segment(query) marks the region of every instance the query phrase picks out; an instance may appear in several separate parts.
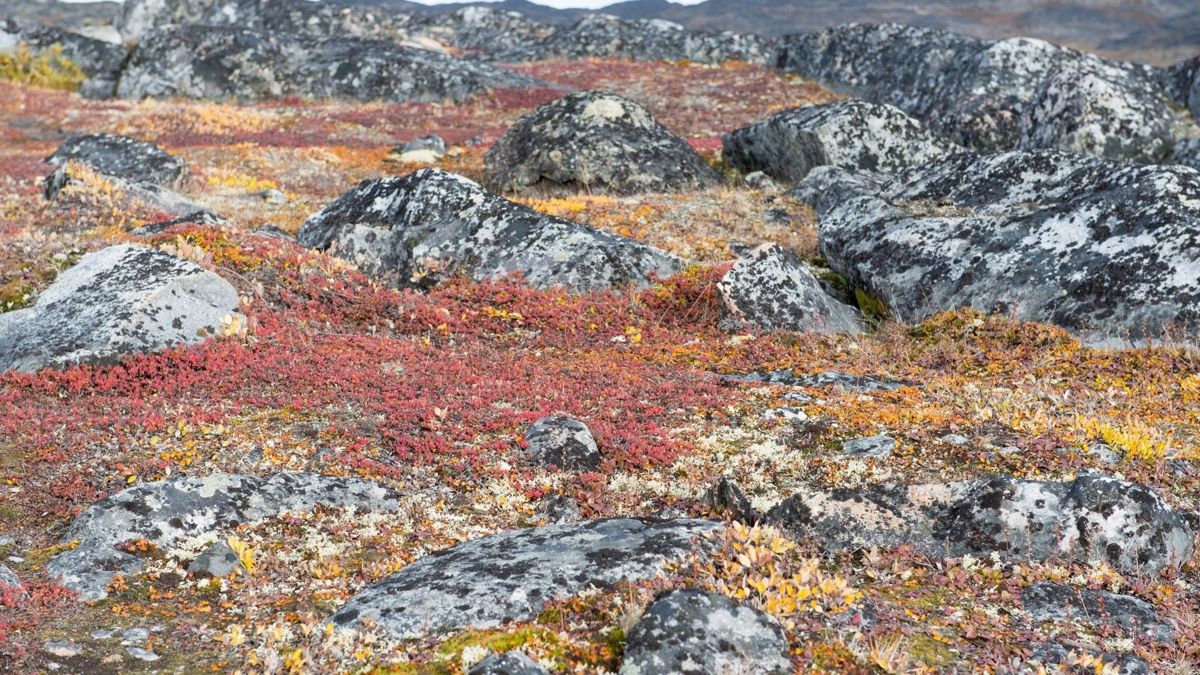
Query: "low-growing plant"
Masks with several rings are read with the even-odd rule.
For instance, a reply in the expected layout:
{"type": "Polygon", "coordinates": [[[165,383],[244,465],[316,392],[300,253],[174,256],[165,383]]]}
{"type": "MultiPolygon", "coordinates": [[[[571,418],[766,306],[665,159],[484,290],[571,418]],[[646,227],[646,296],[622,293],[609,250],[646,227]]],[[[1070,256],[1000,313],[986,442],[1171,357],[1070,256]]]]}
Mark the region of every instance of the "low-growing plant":
{"type": "Polygon", "coordinates": [[[15,50],[8,52],[0,52],[0,79],[33,86],[69,91],[77,91],[86,79],[86,75],[78,65],[64,56],[61,45],[55,45],[49,49],[33,51],[24,43],[20,43],[15,50]]]}

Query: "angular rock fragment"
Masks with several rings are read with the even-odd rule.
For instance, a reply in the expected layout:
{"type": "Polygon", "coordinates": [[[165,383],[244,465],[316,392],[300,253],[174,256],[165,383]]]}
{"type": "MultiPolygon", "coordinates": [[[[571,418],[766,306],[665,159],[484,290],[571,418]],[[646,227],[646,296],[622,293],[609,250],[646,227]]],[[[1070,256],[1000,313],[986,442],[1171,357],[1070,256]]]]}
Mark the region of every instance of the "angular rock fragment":
{"type": "Polygon", "coordinates": [[[24,587],[18,575],[5,565],[0,564],[0,589],[6,588],[15,589],[20,589],[24,587]]]}
{"type": "Polygon", "coordinates": [[[244,569],[238,556],[226,541],[217,541],[208,546],[198,557],[189,564],[187,571],[199,577],[212,577],[216,578],[227,577],[235,571],[244,569]]]}
{"type": "Polygon", "coordinates": [[[192,262],[155,249],[120,244],[87,255],[59,276],[55,283],[42,292],[33,306],[0,314],[0,371],[11,370],[30,372],[50,367],[62,368],[80,364],[102,364],[115,362],[126,355],[155,352],[170,347],[197,343],[221,331],[222,321],[238,317],[239,295],[230,283],[192,262]]]}
{"type": "Polygon", "coordinates": [[[528,283],[537,288],[563,287],[576,292],[649,285],[651,277],[663,278],[682,270],[682,261],[668,253],[625,238],[562,219],[546,216],[490,193],[466,178],[436,169],[424,169],[404,177],[363,182],[306,220],[298,236],[299,244],[331,252],[353,262],[366,272],[395,285],[417,285],[430,267],[464,274],[478,280],[520,273],[528,283]]]}
{"type": "Polygon", "coordinates": [[[646,109],[634,102],[615,94],[587,91],[574,93],[544,105],[515,122],[488,152],[485,158],[484,184],[497,192],[554,191],[594,191],[627,194],[645,192],[667,192],[705,188],[718,182],[719,176],[687,143],[660,125],[646,109]]]}
{"type": "Polygon", "coordinates": [[[369,619],[397,640],[450,633],[468,628],[487,629],[512,620],[528,620],[538,615],[547,602],[572,596],[586,589],[649,579],[663,570],[666,562],[683,557],[697,545],[700,535],[720,529],[720,523],[701,520],[675,520],[609,519],[566,525],[555,525],[503,533],[470,541],[421,559],[360,592],[341,607],[331,619],[335,626],[350,627],[369,619]]]}
{"type": "Polygon", "coordinates": [[[794,182],[802,179],[816,166],[830,165],[852,171],[890,173],[920,165],[955,151],[952,145],[934,136],[919,123],[894,106],[854,100],[845,100],[827,104],[807,106],[777,113],[763,120],[727,133],[723,138],[724,155],[734,166],[746,172],[763,171],[773,177],[794,182]]]}
{"type": "MultiPolygon", "coordinates": [[[[59,168],[69,161],[81,163],[100,173],[132,183],[178,188],[188,174],[187,162],[167,153],[155,145],[124,136],[105,134],[91,134],[70,137],[52,154],[45,161],[59,168]]],[[[52,179],[47,184],[47,197],[52,199],[62,186],[52,179]]]]}
{"type": "Polygon", "coordinates": [[[282,472],[263,477],[228,474],[215,474],[199,478],[183,478],[140,484],[108,497],[88,508],[74,521],[63,537],[63,542],[79,541],[76,547],[53,558],[46,567],[50,576],[88,600],[104,598],[114,574],[132,575],[143,568],[142,559],[119,548],[121,543],[143,540],[163,550],[185,539],[218,534],[237,525],[285,513],[310,511],[317,505],[366,511],[394,511],[401,507],[398,496],[388,488],[370,481],[298,472],[282,472]]]}
{"type": "Polygon", "coordinates": [[[528,445],[528,454],[535,463],[543,467],[569,471],[594,471],[599,468],[602,458],[600,451],[587,425],[575,419],[561,416],[542,417],[533,423],[525,433],[525,440],[528,445]]]}
{"type": "Polygon", "coordinates": [[[1021,593],[1022,605],[1035,621],[1052,622],[1058,625],[1068,621],[1076,621],[1093,626],[1117,626],[1127,633],[1145,636],[1158,642],[1171,642],[1174,632],[1170,625],[1160,617],[1155,607],[1149,603],[1131,596],[1093,589],[1081,589],[1054,583],[1038,583],[1027,588],[1021,593]]]}
{"type": "Polygon", "coordinates": [[[782,675],[792,672],[787,640],[782,628],[772,616],[753,608],[735,605],[726,595],[698,590],[688,589],[672,591],[661,596],[651,604],[629,633],[620,673],[624,675],[705,675],[711,673],[742,673],[748,675],[782,675]]]}
{"type": "Polygon", "coordinates": [[[778,245],[764,244],[737,261],[717,284],[728,323],[737,326],[748,324],[764,330],[785,330],[827,333],[862,333],[863,324],[858,310],[832,297],[825,291],[816,277],[794,253],[778,245]]]}

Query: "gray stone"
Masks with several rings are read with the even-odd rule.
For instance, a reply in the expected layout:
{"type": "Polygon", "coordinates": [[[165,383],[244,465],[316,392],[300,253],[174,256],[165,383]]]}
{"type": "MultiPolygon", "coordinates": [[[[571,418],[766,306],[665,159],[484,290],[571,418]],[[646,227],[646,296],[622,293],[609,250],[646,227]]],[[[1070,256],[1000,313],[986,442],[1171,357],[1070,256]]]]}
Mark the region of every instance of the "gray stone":
{"type": "Polygon", "coordinates": [[[61,658],[70,658],[78,655],[83,652],[83,647],[77,643],[67,640],[59,640],[45,643],[43,650],[46,653],[61,658]]]}
{"type": "Polygon", "coordinates": [[[236,570],[240,571],[244,569],[239,558],[226,541],[217,541],[210,545],[194,560],[188,566],[187,571],[199,577],[211,577],[220,578],[229,576],[236,570]]]}
{"type": "Polygon", "coordinates": [[[142,661],[151,662],[158,661],[161,657],[155,653],[140,647],[127,647],[127,653],[134,658],[142,661]]]}
{"type": "MultiPolygon", "coordinates": [[[[124,136],[105,134],[71,136],[52,154],[44,161],[59,167],[70,161],[82,163],[98,172],[130,182],[173,188],[178,188],[189,173],[185,161],[167,153],[155,145],[124,136]]],[[[47,185],[47,198],[53,198],[55,193],[47,185]]]]}
{"type": "Polygon", "coordinates": [[[94,640],[106,640],[116,637],[119,631],[116,629],[98,629],[93,631],[88,635],[94,640]]]}
{"type": "Polygon", "coordinates": [[[568,471],[596,471],[603,460],[600,451],[587,425],[576,419],[560,416],[548,416],[535,421],[525,433],[525,440],[528,445],[528,453],[533,462],[542,467],[568,471]]]}
{"type": "MultiPolygon", "coordinates": [[[[218,224],[224,222],[220,216],[209,211],[189,198],[170,188],[145,182],[133,181],[113,175],[100,173],[97,177],[109,184],[114,201],[119,208],[144,214],[148,224],[130,231],[135,236],[145,236],[161,233],[173,225],[183,223],[195,223],[218,224]]],[[[48,199],[69,203],[75,198],[67,188],[81,179],[71,165],[63,163],[44,180],[44,193],[48,199]]]]}
{"type": "Polygon", "coordinates": [[[842,445],[843,454],[853,457],[872,457],[877,458],[889,456],[896,447],[896,441],[887,435],[878,435],[845,441],[842,445]]]}
{"type": "Polygon", "coordinates": [[[633,101],[611,93],[585,91],[573,93],[543,105],[514,123],[496,142],[484,157],[484,185],[499,192],[568,192],[581,191],[623,194],[682,191],[708,187],[719,183],[719,176],[686,142],[660,125],[647,110],[633,101]]]}
{"type": "Polygon", "coordinates": [[[1185,514],[1167,505],[1151,488],[1088,472],[1068,482],[1033,481],[1004,477],[954,483],[904,486],[875,485],[857,489],[803,489],[771,509],[764,520],[789,531],[795,536],[810,537],[828,551],[909,544],[928,555],[954,556],[999,553],[1012,560],[1074,560],[1086,563],[1105,562],[1123,573],[1152,575],[1182,566],[1193,556],[1193,526],[1185,514]]]}
{"type": "Polygon", "coordinates": [[[24,587],[18,575],[5,565],[0,564],[0,588],[6,588],[19,589],[24,587]]]}
{"type": "Polygon", "coordinates": [[[1118,164],[1080,155],[1043,151],[978,156],[958,155],[894,176],[873,188],[840,170],[824,167],[814,170],[802,184],[820,215],[818,230],[821,253],[831,268],[848,279],[851,286],[881,301],[895,319],[918,323],[936,312],[969,306],[1023,320],[1056,324],[1100,345],[1168,336],[1186,340],[1200,325],[1200,172],[1186,167],[1118,164]]]}
{"type": "Polygon", "coordinates": [[[802,408],[790,406],[768,409],[762,414],[761,419],[768,421],[776,420],[780,420],[788,422],[805,422],[808,418],[808,413],[802,408]]]}
{"type": "Polygon", "coordinates": [[[817,278],[793,252],[775,244],[764,244],[738,260],[717,284],[727,324],[735,329],[749,325],[765,330],[786,330],[808,332],[857,334],[864,330],[858,310],[830,296],[823,288],[817,278]]]}
{"type": "Polygon", "coordinates": [[[792,672],[785,633],[777,621],[767,613],[745,606],[737,606],[727,597],[717,593],[689,589],[667,592],[651,604],[629,633],[620,675],[706,675],[712,673],[739,673],[747,675],[782,675],[792,672]]]}
{"type": "Polygon", "coordinates": [[[260,227],[253,232],[254,234],[284,241],[295,242],[295,237],[276,226],[268,224],[260,227]]]}
{"type": "Polygon", "coordinates": [[[1121,455],[1106,444],[1097,442],[1093,442],[1088,445],[1086,450],[1088,454],[1093,456],[1101,463],[1107,465],[1114,465],[1119,463],[1121,459],[1121,455]]]}
{"type": "Polygon", "coordinates": [[[802,107],[777,113],[763,120],[727,133],[723,138],[724,157],[734,166],[744,171],[763,171],[776,178],[793,182],[801,180],[816,166],[829,165],[853,171],[889,173],[919,165],[954,152],[952,145],[934,136],[919,123],[894,106],[854,100],[845,100],[832,103],[802,107]]]}
{"type": "Polygon", "coordinates": [[[547,602],[576,595],[586,589],[649,579],[662,572],[667,561],[680,559],[702,542],[696,541],[702,534],[720,529],[720,523],[700,520],[659,521],[635,519],[610,519],[567,525],[555,525],[503,533],[468,542],[426,557],[356,594],[331,619],[336,626],[349,627],[369,619],[396,640],[450,633],[469,628],[488,629],[513,620],[528,620],[538,615],[547,602]]]}
{"type": "Polygon", "coordinates": [[[115,17],[114,25],[125,39],[143,40],[157,29],[175,26],[212,26],[277,31],[315,37],[329,37],[343,35],[402,40],[409,34],[405,27],[409,20],[407,15],[364,8],[347,7],[332,3],[316,3],[303,0],[126,0],[115,17]]]}
{"type": "Polygon", "coordinates": [[[226,474],[143,483],[103,499],[83,512],[69,528],[61,541],[79,540],[78,546],[53,558],[45,567],[49,575],[87,600],[103,599],[107,594],[106,589],[115,574],[132,575],[143,569],[142,559],[118,549],[118,545],[129,540],[146,540],[165,550],[183,539],[209,535],[215,536],[238,525],[285,513],[310,511],[317,505],[340,508],[353,508],[365,511],[395,511],[401,506],[397,495],[387,488],[369,481],[307,473],[282,472],[263,477],[226,474]]]}
{"type": "Polygon", "coordinates": [[[728,517],[737,521],[750,524],[757,523],[762,516],[747,498],[737,484],[723,475],[705,494],[704,500],[716,515],[728,517]]]}
{"type": "Polygon", "coordinates": [[[481,281],[521,272],[526,282],[537,288],[564,287],[578,293],[627,286],[646,287],[652,277],[665,277],[682,270],[683,262],[670,254],[628,239],[558,218],[549,217],[485,191],[479,185],[463,177],[437,169],[422,169],[405,177],[365,181],[304,221],[298,237],[300,245],[326,250],[353,262],[370,275],[396,285],[421,285],[421,267],[426,260],[446,263],[447,273],[458,272],[481,281]]]}
{"type": "Polygon", "coordinates": [[[756,384],[764,384],[801,387],[824,387],[828,386],[863,392],[876,391],[893,391],[905,386],[910,386],[910,383],[865,375],[857,375],[828,371],[814,374],[798,375],[788,369],[773,371],[721,376],[723,381],[756,384]]]}
{"type": "Polygon", "coordinates": [[[547,520],[549,524],[562,524],[573,523],[583,520],[577,500],[565,495],[557,495],[544,500],[538,510],[547,520]]]}
{"type": "Polygon", "coordinates": [[[1171,160],[1173,163],[1183,165],[1200,171],[1200,136],[1196,136],[1177,140],[1175,144],[1174,154],[1171,160]]]}
{"type": "Polygon", "coordinates": [[[447,150],[447,145],[444,139],[435,134],[408,141],[394,151],[397,161],[404,162],[421,162],[432,163],[446,154],[447,150]]]}
{"type": "Polygon", "coordinates": [[[1081,671],[1068,669],[1076,665],[1080,657],[1085,656],[1097,658],[1102,662],[1103,673],[1115,675],[1149,675],[1152,671],[1145,661],[1133,654],[1114,655],[1077,647],[1069,647],[1056,643],[1046,643],[1041,645],[1035,645],[1033,649],[1033,657],[1028,665],[1040,664],[1058,667],[1059,672],[1081,673],[1093,673],[1097,671],[1094,666],[1081,671]]]}
{"type": "Polygon", "coordinates": [[[149,632],[146,628],[132,627],[125,630],[122,634],[122,645],[127,646],[143,646],[149,638],[149,632]]]}
{"type": "Polygon", "coordinates": [[[947,434],[941,438],[942,441],[948,444],[956,446],[963,446],[968,444],[970,439],[965,436],[958,434],[947,434]]]}
{"type": "Polygon", "coordinates": [[[1021,597],[1024,608],[1035,621],[1059,623],[1073,621],[1094,627],[1106,626],[1117,627],[1127,634],[1146,637],[1155,641],[1168,643],[1173,640],[1174,631],[1169,624],[1160,617],[1155,607],[1149,603],[1132,596],[1093,589],[1083,589],[1052,583],[1037,583],[1023,590],[1021,597]]]}
{"type": "Polygon", "coordinates": [[[544,675],[547,671],[522,652],[508,652],[503,654],[491,654],[473,666],[467,671],[468,675],[544,675]]]}
{"type": "Polygon", "coordinates": [[[60,368],[87,363],[112,363],[129,354],[155,352],[168,347],[197,343],[220,330],[222,317],[235,316],[240,300],[236,290],[222,278],[187,260],[154,249],[129,245],[117,245],[86,255],[42,292],[33,306],[0,314],[0,370],[34,371],[49,367],[60,368]]]}
{"type": "Polygon", "coordinates": [[[0,51],[7,49],[6,45],[25,44],[33,53],[42,53],[55,48],[60,48],[63,57],[78,66],[87,78],[80,88],[80,94],[90,98],[107,98],[112,96],[128,51],[125,46],[96,39],[63,29],[8,19],[0,19],[0,51]]]}

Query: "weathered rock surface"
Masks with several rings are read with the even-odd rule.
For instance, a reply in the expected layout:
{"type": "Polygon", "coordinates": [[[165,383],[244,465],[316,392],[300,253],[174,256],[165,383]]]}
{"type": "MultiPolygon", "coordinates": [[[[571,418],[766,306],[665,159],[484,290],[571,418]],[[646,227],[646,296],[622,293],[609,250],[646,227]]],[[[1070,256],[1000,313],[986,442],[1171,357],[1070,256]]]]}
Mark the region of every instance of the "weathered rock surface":
{"type": "Polygon", "coordinates": [[[527,17],[517,12],[507,11],[480,6],[468,6],[451,12],[409,16],[406,27],[411,36],[422,36],[453,47],[473,57],[488,60],[502,54],[516,54],[532,45],[540,44],[556,32],[557,27],[527,17]]]}
{"type": "Polygon", "coordinates": [[[547,671],[522,652],[507,652],[503,654],[492,654],[477,663],[468,670],[468,675],[544,675],[547,671]]]}
{"type": "Polygon", "coordinates": [[[1200,136],[1176,140],[1175,148],[1172,163],[1183,165],[1200,171],[1200,136]]]}
{"type": "Polygon", "coordinates": [[[1088,563],[1104,561],[1121,572],[1154,574],[1183,565],[1193,556],[1193,527],[1185,515],[1166,504],[1151,488],[1093,473],[1083,473],[1070,482],[1044,482],[1003,477],[946,484],[903,486],[870,486],[862,489],[802,490],[766,513],[765,520],[798,536],[811,537],[828,550],[911,544],[928,555],[953,556],[998,552],[1013,560],[1067,559],[1088,563]]]}
{"type": "Polygon", "coordinates": [[[831,268],[849,279],[850,284],[882,302],[895,318],[915,323],[937,312],[966,306],[1062,326],[1093,342],[1117,344],[1170,334],[1187,339],[1200,327],[1200,172],[1186,167],[1123,165],[1083,156],[1045,151],[1004,153],[990,156],[957,155],[895,176],[874,186],[833,168],[815,169],[797,191],[811,200],[819,214],[820,251],[831,268]]]}
{"type": "Polygon", "coordinates": [[[334,614],[331,621],[338,626],[353,626],[368,618],[397,640],[448,633],[468,628],[487,629],[510,620],[525,620],[537,616],[548,601],[574,595],[588,588],[647,579],[664,570],[664,562],[687,555],[700,535],[722,527],[717,522],[698,520],[674,520],[608,519],[568,525],[556,525],[503,533],[465,543],[425,557],[355,595],[334,614]]]}
{"type": "Polygon", "coordinates": [[[170,98],[233,99],[253,101],[292,96],[400,102],[462,100],[489,89],[552,86],[535,79],[486,64],[470,62],[434,52],[379,40],[351,37],[318,38],[294,34],[229,27],[189,26],[162,28],[146,35],[128,64],[116,90],[124,98],[170,98]]]}
{"type": "Polygon", "coordinates": [[[784,111],[726,134],[723,139],[724,155],[735,167],[747,172],[762,171],[776,178],[795,182],[801,180],[816,166],[829,165],[853,171],[890,173],[920,165],[955,151],[952,145],[934,136],[919,123],[894,106],[854,100],[844,100],[828,104],[808,106],[784,111]]]}
{"type": "Polygon", "coordinates": [[[533,423],[525,433],[525,440],[528,445],[528,454],[535,463],[544,467],[570,471],[593,471],[599,468],[602,458],[600,451],[587,425],[576,419],[560,416],[542,417],[533,423]]]}
{"type": "Polygon", "coordinates": [[[843,454],[853,457],[884,457],[890,454],[896,448],[896,440],[886,435],[876,435],[846,441],[842,445],[843,454]]]}
{"type": "Polygon", "coordinates": [[[144,217],[148,224],[131,232],[135,234],[148,232],[157,233],[174,224],[189,222],[220,224],[224,219],[174,189],[150,183],[130,180],[94,171],[89,167],[68,161],[55,169],[44,181],[44,193],[47,199],[65,203],[73,203],[77,197],[86,197],[91,189],[98,186],[111,198],[117,207],[144,217]],[[78,184],[83,192],[76,194],[71,188],[78,184]]]}
{"type": "Polygon", "coordinates": [[[244,569],[235,551],[225,541],[218,541],[213,543],[191,562],[187,568],[189,572],[199,577],[227,577],[236,570],[244,569]]]}
{"type": "Polygon", "coordinates": [[[1095,671],[1095,665],[1082,670],[1078,664],[1083,656],[1099,660],[1105,673],[1116,675],[1149,675],[1152,671],[1146,662],[1134,654],[1123,654],[1117,655],[1099,652],[1074,646],[1070,647],[1056,643],[1050,643],[1035,646],[1033,650],[1033,658],[1028,666],[1038,664],[1057,667],[1059,671],[1078,673],[1095,671]]]}
{"type": "Polygon", "coordinates": [[[114,25],[125,39],[142,39],[157,29],[173,26],[216,26],[278,31],[324,37],[339,35],[399,39],[405,35],[404,26],[408,21],[408,15],[341,6],[334,3],[317,3],[300,0],[125,0],[114,21],[114,25]]]}
{"type": "Polygon", "coordinates": [[[911,383],[864,375],[858,375],[828,371],[820,373],[799,375],[788,369],[775,370],[777,371],[756,372],[739,375],[726,375],[721,379],[731,382],[758,383],[796,387],[838,387],[859,391],[893,391],[911,383]]]}
{"type": "Polygon", "coordinates": [[[301,245],[326,250],[352,261],[369,274],[398,285],[414,284],[427,261],[449,262],[450,269],[477,279],[495,278],[518,272],[533,286],[543,288],[559,286],[580,292],[627,286],[646,286],[650,276],[665,277],[680,271],[683,262],[668,253],[625,238],[561,219],[546,216],[483,190],[479,185],[458,175],[435,169],[423,169],[404,177],[367,181],[345,194],[305,221],[297,239],[301,245]]]}
{"type": "Polygon", "coordinates": [[[216,474],[199,478],[192,477],[140,484],[109,497],[91,506],[76,519],[63,537],[64,542],[79,540],[78,547],[54,557],[45,569],[65,586],[80,593],[82,599],[98,599],[106,597],[108,585],[116,573],[128,575],[143,569],[142,559],[117,548],[121,543],[134,540],[146,540],[164,550],[185,539],[214,535],[241,524],[285,513],[309,511],[318,505],[367,511],[391,511],[399,508],[399,499],[391,490],[370,481],[308,473],[282,472],[263,477],[228,474],[216,474]]]}
{"type": "Polygon", "coordinates": [[[6,588],[15,589],[23,588],[23,584],[18,575],[5,565],[0,564],[0,589],[6,588]]]}
{"type": "Polygon", "coordinates": [[[816,277],[794,253],[778,245],[767,244],[759,247],[737,261],[718,283],[717,287],[721,297],[727,322],[737,327],[749,324],[765,330],[785,330],[830,333],[861,333],[864,327],[858,310],[832,297],[825,291],[816,277]]]}
{"type": "MultiPolygon", "coordinates": [[[[45,161],[56,166],[61,166],[70,161],[79,162],[101,173],[135,183],[177,188],[188,175],[188,169],[185,161],[169,154],[153,144],[124,136],[105,134],[91,134],[70,137],[52,154],[45,161]]],[[[46,197],[54,198],[49,188],[46,197]]]]}
{"type": "Polygon", "coordinates": [[[620,194],[690,190],[716,185],[720,177],[687,143],[660,125],[646,109],[634,102],[615,94],[586,91],[573,93],[544,105],[515,122],[488,152],[485,158],[484,185],[499,192],[522,192],[527,190],[610,192],[620,194]]]}
{"type": "Polygon", "coordinates": [[[107,98],[112,96],[128,51],[124,46],[89,37],[59,28],[15,21],[11,19],[0,19],[0,51],[12,49],[23,43],[33,52],[43,52],[59,46],[63,57],[76,64],[87,78],[79,90],[82,95],[92,98],[107,98]]]}
{"type": "Polygon", "coordinates": [[[1169,624],[1161,618],[1153,605],[1135,597],[1093,589],[1083,589],[1052,583],[1037,583],[1023,590],[1021,597],[1023,606],[1035,621],[1060,623],[1068,621],[1075,621],[1094,626],[1117,626],[1127,633],[1145,636],[1160,643],[1172,641],[1173,630],[1169,624]]]}
{"type": "Polygon", "coordinates": [[[435,134],[414,139],[407,142],[396,148],[389,157],[394,156],[395,160],[402,163],[433,163],[445,155],[447,151],[447,145],[444,139],[435,134]]]}
{"type": "Polygon", "coordinates": [[[1200,56],[1196,56],[1159,71],[1159,81],[1173,103],[1183,108],[1189,109],[1195,119],[1200,121],[1200,56]]]}
{"type": "Polygon", "coordinates": [[[778,622],[768,614],[750,607],[738,606],[722,594],[689,589],[668,592],[651,604],[629,633],[624,657],[620,671],[621,675],[705,675],[711,673],[739,673],[747,675],[781,675],[792,672],[786,636],[778,622]]]}
{"type": "Polygon", "coordinates": [[[893,24],[848,24],[809,34],[783,38],[777,64],[785,70],[820,79],[828,85],[874,102],[892,104],[925,122],[930,129],[961,145],[985,151],[1052,148],[1144,162],[1158,161],[1171,155],[1171,118],[1157,74],[1150,67],[1111,61],[1031,38],[1012,38],[990,42],[941,30],[893,24]]]}
{"type": "Polygon", "coordinates": [[[155,249],[120,244],[84,256],[45,290],[31,307],[0,314],[0,371],[14,370],[31,372],[49,367],[61,368],[79,364],[113,363],[126,355],[159,351],[167,347],[196,343],[220,330],[222,318],[236,314],[240,301],[237,291],[227,281],[189,261],[155,249]]]}

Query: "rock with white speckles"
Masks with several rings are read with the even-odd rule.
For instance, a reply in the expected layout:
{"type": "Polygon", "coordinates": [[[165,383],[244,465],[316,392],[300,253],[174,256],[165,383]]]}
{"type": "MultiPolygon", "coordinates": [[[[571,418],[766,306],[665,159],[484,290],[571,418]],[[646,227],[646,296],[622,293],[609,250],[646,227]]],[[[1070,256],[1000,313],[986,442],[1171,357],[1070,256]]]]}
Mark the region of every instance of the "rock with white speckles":
{"type": "MultiPolygon", "coordinates": [[[[175,188],[188,176],[188,168],[184,160],[167,153],[156,145],[125,136],[106,134],[89,134],[70,137],[44,161],[59,167],[70,161],[79,162],[103,174],[116,177],[131,182],[175,188]]],[[[53,198],[54,194],[47,188],[47,198],[53,198]]]]}
{"type": "Polygon", "coordinates": [[[863,323],[858,310],[829,295],[814,274],[793,252],[775,244],[764,244],[738,260],[717,284],[727,324],[736,330],[748,325],[767,330],[785,330],[809,332],[857,334],[863,332],[863,323]]]}
{"type": "Polygon", "coordinates": [[[525,433],[525,440],[528,445],[528,453],[531,459],[540,466],[568,471],[594,471],[599,468],[602,458],[600,451],[587,425],[576,419],[560,416],[548,416],[535,421],[525,433]]]}
{"type": "Polygon", "coordinates": [[[192,262],[155,249],[130,245],[117,245],[86,255],[58,277],[54,284],[42,292],[33,306],[0,314],[0,371],[11,370],[30,372],[46,368],[61,368],[79,364],[100,364],[116,362],[126,355],[155,352],[170,347],[197,343],[220,331],[223,318],[236,316],[240,298],[231,283],[192,262]]]}
{"type": "Polygon", "coordinates": [[[1193,341],[1200,326],[1200,172],[1186,167],[1129,165],[1048,150],[980,156],[962,154],[901,173],[873,185],[829,166],[814,170],[800,186],[819,212],[819,247],[829,267],[848,279],[851,287],[881,301],[895,318],[916,323],[937,312],[965,306],[1064,327],[1093,343],[1117,345],[1165,336],[1193,341]]]}
{"type": "Polygon", "coordinates": [[[827,104],[807,106],[777,113],[763,120],[727,133],[723,138],[724,156],[736,167],[744,171],[763,171],[776,178],[795,182],[802,179],[816,166],[829,165],[855,171],[889,173],[919,165],[954,152],[952,144],[935,137],[918,122],[894,106],[854,100],[845,100],[827,104]]]}
{"type": "Polygon", "coordinates": [[[301,245],[329,251],[351,261],[370,274],[393,285],[416,285],[423,280],[423,270],[436,265],[446,273],[459,272],[478,280],[499,278],[514,273],[522,274],[526,282],[537,288],[563,287],[578,292],[650,285],[651,277],[662,278],[681,271],[684,263],[673,255],[623,237],[558,218],[547,216],[488,192],[462,176],[436,169],[423,169],[404,177],[365,181],[306,220],[297,237],[301,245]]]}
{"type": "Polygon", "coordinates": [[[519,652],[509,652],[502,654],[491,654],[473,666],[468,671],[468,675],[544,675],[547,671],[535,662],[526,654],[519,652]]]}
{"type": "Polygon", "coordinates": [[[1152,575],[1184,565],[1193,555],[1193,526],[1185,514],[1167,505],[1151,488],[1094,473],[1084,473],[1069,482],[1034,481],[1003,477],[955,483],[905,486],[876,485],[859,489],[801,490],[769,511],[764,520],[801,537],[811,537],[829,551],[908,544],[929,555],[954,556],[998,553],[1011,560],[1075,560],[1085,563],[1105,562],[1123,573],[1152,575]]]}
{"type": "Polygon", "coordinates": [[[4,587],[8,588],[17,589],[23,588],[23,585],[18,575],[5,565],[0,564],[0,587],[4,587]]]}
{"type": "Polygon", "coordinates": [[[401,506],[397,494],[371,481],[297,472],[282,472],[263,477],[218,473],[200,478],[184,478],[140,484],[93,504],[74,521],[62,539],[66,542],[78,540],[78,546],[53,558],[46,566],[49,575],[88,601],[107,597],[107,587],[115,574],[131,575],[143,569],[143,559],[119,549],[119,545],[130,540],[145,540],[164,550],[184,539],[217,535],[238,525],[285,513],[310,511],[318,505],[367,511],[396,511],[401,506]]]}
{"type": "Polygon", "coordinates": [[[664,570],[667,561],[678,560],[703,543],[700,535],[720,529],[721,523],[702,520],[678,520],[610,519],[513,531],[470,541],[419,560],[360,592],[341,607],[331,619],[335,626],[350,627],[369,619],[394,638],[405,639],[456,632],[462,629],[491,629],[507,621],[535,618],[549,601],[571,597],[587,589],[649,579],[664,570]]]}
{"type": "Polygon", "coordinates": [[[485,155],[484,184],[497,192],[564,191],[609,192],[619,194],[682,191],[708,187],[718,183],[720,177],[687,143],[664,128],[645,108],[626,98],[610,93],[586,91],[573,93],[543,105],[514,123],[485,155]]]}
{"type": "Polygon", "coordinates": [[[1022,605],[1035,621],[1050,622],[1059,625],[1065,622],[1073,621],[1092,626],[1114,626],[1133,636],[1144,636],[1157,642],[1171,642],[1174,632],[1169,623],[1162,619],[1153,605],[1136,597],[1096,589],[1078,588],[1052,583],[1037,583],[1023,590],[1021,595],[1022,605]]]}
{"type": "Polygon", "coordinates": [[[787,640],[782,628],[773,617],[757,609],[738,605],[722,594],[688,589],[668,592],[652,603],[630,631],[620,672],[621,675],[706,675],[712,673],[737,673],[747,675],[782,675],[792,672],[787,640]]]}

